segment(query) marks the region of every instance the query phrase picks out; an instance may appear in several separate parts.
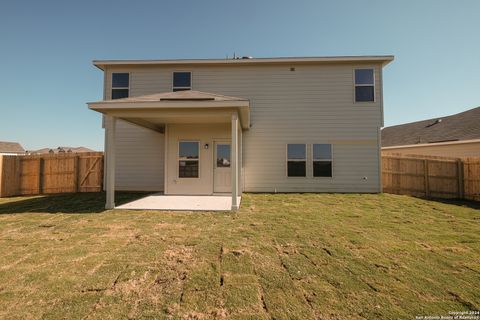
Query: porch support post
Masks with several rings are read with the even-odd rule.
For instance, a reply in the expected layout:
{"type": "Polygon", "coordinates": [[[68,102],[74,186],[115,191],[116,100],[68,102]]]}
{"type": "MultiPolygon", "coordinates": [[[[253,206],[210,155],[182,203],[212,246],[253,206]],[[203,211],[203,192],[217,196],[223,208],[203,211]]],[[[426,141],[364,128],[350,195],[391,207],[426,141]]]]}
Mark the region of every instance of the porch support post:
{"type": "Polygon", "coordinates": [[[238,173],[238,184],[237,182],[238,188],[238,195],[242,197],[243,189],[243,176],[242,172],[243,166],[243,133],[241,125],[239,125],[238,128],[238,150],[237,155],[238,163],[237,161],[238,173]]]}
{"type": "Polygon", "coordinates": [[[111,116],[107,115],[106,118],[106,172],[105,176],[106,194],[106,202],[105,209],[113,209],[115,206],[115,145],[116,123],[116,117],[111,116]]]}
{"type": "Polygon", "coordinates": [[[232,205],[231,210],[238,210],[239,207],[237,199],[238,195],[238,120],[238,115],[236,114],[232,114],[231,127],[231,173],[232,183],[231,187],[232,195],[232,205]]]}

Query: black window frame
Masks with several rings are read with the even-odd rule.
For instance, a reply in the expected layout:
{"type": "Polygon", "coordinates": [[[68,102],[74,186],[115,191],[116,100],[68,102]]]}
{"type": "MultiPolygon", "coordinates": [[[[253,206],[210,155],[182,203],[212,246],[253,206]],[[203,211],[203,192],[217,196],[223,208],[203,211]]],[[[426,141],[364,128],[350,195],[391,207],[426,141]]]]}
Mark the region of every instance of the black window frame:
{"type": "Polygon", "coordinates": [[[333,145],[329,143],[314,143],[313,142],[311,152],[312,150],[312,176],[315,178],[332,178],[333,176],[333,145]],[[330,157],[328,158],[316,158],[315,153],[315,145],[328,145],[330,148],[330,157]],[[316,175],[315,165],[316,163],[320,163],[324,164],[327,163],[331,166],[329,168],[330,170],[330,175],[316,175]]]}
{"type": "Polygon", "coordinates": [[[129,97],[130,79],[130,73],[126,72],[115,72],[111,74],[111,99],[114,100],[118,99],[127,98],[129,97]],[[116,82],[114,78],[117,75],[127,75],[127,86],[121,85],[123,86],[117,85],[114,83],[116,82]]]}
{"type": "Polygon", "coordinates": [[[192,90],[192,72],[190,71],[174,71],[172,74],[172,90],[173,92],[180,91],[192,90]],[[178,85],[175,85],[175,76],[176,74],[180,74],[182,73],[191,75],[190,76],[189,80],[190,84],[189,86],[178,85]]]}
{"type": "Polygon", "coordinates": [[[373,103],[376,101],[375,86],[375,69],[373,68],[369,68],[365,67],[367,68],[355,68],[354,71],[354,102],[357,103],[373,103]],[[368,70],[372,72],[372,78],[371,83],[357,83],[357,71],[361,71],[362,70],[368,70]],[[371,94],[371,99],[361,99],[361,98],[366,92],[367,89],[369,97],[371,94]]]}

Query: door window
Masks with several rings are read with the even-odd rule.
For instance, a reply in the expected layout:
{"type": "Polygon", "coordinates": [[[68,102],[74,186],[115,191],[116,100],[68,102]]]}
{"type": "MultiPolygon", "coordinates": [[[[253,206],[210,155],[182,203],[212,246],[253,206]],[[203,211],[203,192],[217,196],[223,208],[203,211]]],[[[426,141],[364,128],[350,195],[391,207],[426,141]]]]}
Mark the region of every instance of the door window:
{"type": "Polygon", "coordinates": [[[217,168],[231,167],[230,166],[230,156],[231,148],[230,144],[217,144],[216,155],[216,164],[217,168]]]}

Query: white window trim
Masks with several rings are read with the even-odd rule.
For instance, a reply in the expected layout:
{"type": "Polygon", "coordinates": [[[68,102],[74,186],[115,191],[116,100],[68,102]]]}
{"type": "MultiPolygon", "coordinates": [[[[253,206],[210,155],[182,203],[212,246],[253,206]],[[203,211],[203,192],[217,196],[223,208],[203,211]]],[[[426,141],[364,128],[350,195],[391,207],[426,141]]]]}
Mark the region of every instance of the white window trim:
{"type": "Polygon", "coordinates": [[[130,97],[131,76],[131,73],[129,72],[112,72],[111,75],[111,86],[110,95],[110,99],[113,100],[113,90],[118,89],[127,89],[128,91],[128,96],[126,97],[130,97]],[[128,87],[113,87],[113,78],[114,74],[122,74],[124,73],[128,74],[128,87]]]}
{"type": "Polygon", "coordinates": [[[175,89],[186,90],[192,90],[193,86],[193,74],[191,71],[183,70],[174,70],[176,71],[172,71],[171,78],[171,83],[172,91],[173,93],[175,89]],[[190,86],[188,87],[175,87],[174,84],[174,74],[177,73],[190,73],[190,86]]]}
{"type": "Polygon", "coordinates": [[[200,150],[201,144],[199,140],[178,140],[177,147],[177,161],[176,165],[177,169],[177,179],[187,179],[189,180],[200,179],[201,173],[200,168],[201,148],[200,150]],[[180,168],[179,162],[181,162],[179,152],[180,154],[180,143],[182,143],[183,142],[193,142],[198,144],[198,159],[181,160],[184,161],[197,161],[198,165],[198,176],[196,177],[180,177],[179,174],[179,166],[180,168]]]}
{"type": "Polygon", "coordinates": [[[357,67],[353,69],[353,88],[354,86],[353,95],[353,100],[355,104],[370,104],[375,103],[377,98],[376,95],[376,88],[375,84],[376,80],[375,73],[375,68],[366,66],[364,67],[357,67]],[[356,81],[355,76],[356,70],[363,70],[365,69],[372,70],[373,74],[373,83],[371,84],[356,84],[356,81]],[[356,87],[360,87],[363,86],[368,87],[373,86],[373,101],[356,101],[356,87]]]}
{"type": "Polygon", "coordinates": [[[333,179],[334,175],[334,167],[333,152],[334,152],[333,148],[334,148],[333,144],[329,143],[312,143],[311,146],[311,152],[312,156],[311,165],[311,173],[313,178],[316,179],[333,179]],[[314,176],[314,170],[313,165],[315,161],[330,161],[332,165],[332,172],[331,176],[314,176]],[[326,159],[317,158],[319,159],[314,158],[314,151],[313,149],[316,144],[330,145],[330,149],[331,157],[330,159],[326,159]]]}
{"type": "Polygon", "coordinates": [[[293,143],[287,143],[285,147],[286,157],[286,162],[285,173],[287,178],[298,179],[304,179],[308,177],[308,164],[307,166],[308,160],[308,147],[306,143],[295,143],[291,142],[293,143]],[[289,159],[288,156],[288,145],[292,145],[294,144],[305,145],[305,156],[304,160],[298,159],[289,159]],[[305,162],[305,176],[289,176],[288,173],[288,163],[289,161],[296,162],[305,162]]]}

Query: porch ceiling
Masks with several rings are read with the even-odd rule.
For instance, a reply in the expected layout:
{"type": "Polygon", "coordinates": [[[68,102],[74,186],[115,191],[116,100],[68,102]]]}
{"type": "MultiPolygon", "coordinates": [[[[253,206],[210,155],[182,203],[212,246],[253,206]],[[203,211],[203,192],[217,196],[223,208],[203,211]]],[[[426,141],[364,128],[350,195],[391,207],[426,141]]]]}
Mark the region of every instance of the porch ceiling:
{"type": "Polygon", "coordinates": [[[250,108],[249,101],[245,99],[189,90],[190,91],[183,91],[163,93],[151,95],[88,103],[89,108],[98,112],[120,118],[145,127],[160,131],[164,124],[173,123],[229,123],[231,120],[231,115],[235,113],[239,115],[240,123],[243,129],[249,129],[250,125],[250,108]]]}

